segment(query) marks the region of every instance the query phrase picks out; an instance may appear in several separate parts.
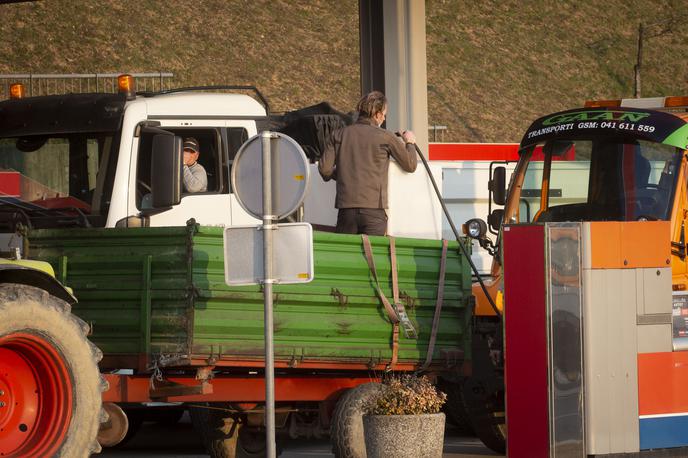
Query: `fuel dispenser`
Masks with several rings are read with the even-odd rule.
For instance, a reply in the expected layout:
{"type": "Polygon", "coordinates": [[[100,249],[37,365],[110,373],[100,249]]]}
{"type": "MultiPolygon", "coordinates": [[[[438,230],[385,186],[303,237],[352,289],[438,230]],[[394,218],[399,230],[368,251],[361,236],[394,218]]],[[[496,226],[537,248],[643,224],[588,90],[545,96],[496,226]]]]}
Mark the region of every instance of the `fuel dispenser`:
{"type": "Polygon", "coordinates": [[[670,221],[634,221],[630,222],[590,222],[507,225],[503,229],[505,311],[504,315],[507,440],[507,455],[514,458],[564,457],[637,453],[649,450],[674,448],[675,456],[688,456],[688,449],[675,449],[688,446],[688,354],[680,326],[684,329],[688,308],[682,291],[672,292],[670,221]],[[672,328],[672,314],[676,316],[672,328]]]}

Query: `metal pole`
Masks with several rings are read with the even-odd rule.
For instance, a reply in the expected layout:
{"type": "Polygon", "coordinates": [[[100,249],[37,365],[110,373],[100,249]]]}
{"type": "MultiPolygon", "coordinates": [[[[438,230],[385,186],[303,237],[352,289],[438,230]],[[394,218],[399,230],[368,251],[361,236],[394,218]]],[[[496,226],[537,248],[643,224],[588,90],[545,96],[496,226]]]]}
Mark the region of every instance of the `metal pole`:
{"type": "Polygon", "coordinates": [[[272,181],[271,158],[271,140],[273,136],[271,132],[261,132],[262,152],[263,204],[263,224],[264,278],[263,282],[264,290],[264,325],[265,347],[265,410],[266,444],[267,458],[276,458],[274,405],[274,358],[273,335],[273,309],[272,286],[274,281],[272,261],[273,253],[273,234],[275,219],[272,209],[272,181]]]}

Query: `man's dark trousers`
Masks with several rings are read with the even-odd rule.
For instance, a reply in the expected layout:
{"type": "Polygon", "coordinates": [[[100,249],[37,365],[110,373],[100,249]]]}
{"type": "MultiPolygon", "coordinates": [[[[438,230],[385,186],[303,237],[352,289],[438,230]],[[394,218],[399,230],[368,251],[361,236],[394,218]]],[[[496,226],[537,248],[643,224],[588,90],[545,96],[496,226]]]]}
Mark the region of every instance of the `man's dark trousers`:
{"type": "Polygon", "coordinates": [[[343,208],[338,210],[338,216],[336,228],[336,232],[341,233],[357,234],[380,235],[385,235],[387,227],[387,216],[384,209],[364,208],[343,208]]]}

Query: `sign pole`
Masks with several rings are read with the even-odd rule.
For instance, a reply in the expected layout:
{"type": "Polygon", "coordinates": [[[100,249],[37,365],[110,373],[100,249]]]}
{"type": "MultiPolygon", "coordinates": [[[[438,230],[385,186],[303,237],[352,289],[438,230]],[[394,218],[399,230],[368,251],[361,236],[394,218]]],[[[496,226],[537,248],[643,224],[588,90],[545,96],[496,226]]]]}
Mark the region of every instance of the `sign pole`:
{"type": "Polygon", "coordinates": [[[265,131],[252,137],[243,144],[237,153],[232,167],[231,182],[238,202],[247,213],[263,221],[259,226],[237,226],[225,228],[224,234],[225,256],[225,281],[229,286],[262,284],[264,296],[265,413],[264,417],[266,458],[276,458],[274,345],[273,284],[310,282],[314,276],[312,227],[307,223],[276,224],[278,220],[296,211],[303,202],[308,189],[310,173],[308,159],[299,144],[291,138],[281,133],[265,131]],[[262,234],[262,243],[258,240],[262,234]]]}
{"type": "Polygon", "coordinates": [[[274,392],[274,353],[273,330],[273,299],[272,288],[274,281],[272,260],[273,256],[273,231],[275,227],[275,217],[272,210],[272,181],[271,158],[271,140],[273,136],[271,132],[265,131],[261,133],[262,152],[263,210],[262,227],[263,233],[264,277],[263,281],[264,301],[264,328],[265,350],[265,410],[266,444],[267,458],[276,458],[275,425],[274,411],[275,407],[274,392]]]}

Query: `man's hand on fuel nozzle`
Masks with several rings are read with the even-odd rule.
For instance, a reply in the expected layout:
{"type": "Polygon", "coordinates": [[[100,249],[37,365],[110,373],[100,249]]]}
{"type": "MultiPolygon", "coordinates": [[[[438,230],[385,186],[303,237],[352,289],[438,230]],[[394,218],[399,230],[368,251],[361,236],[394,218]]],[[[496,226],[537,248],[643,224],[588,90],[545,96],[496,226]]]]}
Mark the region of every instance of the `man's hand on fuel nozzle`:
{"type": "Polygon", "coordinates": [[[416,138],[415,134],[411,131],[410,130],[408,131],[404,131],[401,135],[405,142],[406,143],[410,143],[415,144],[416,142],[416,138]]]}

